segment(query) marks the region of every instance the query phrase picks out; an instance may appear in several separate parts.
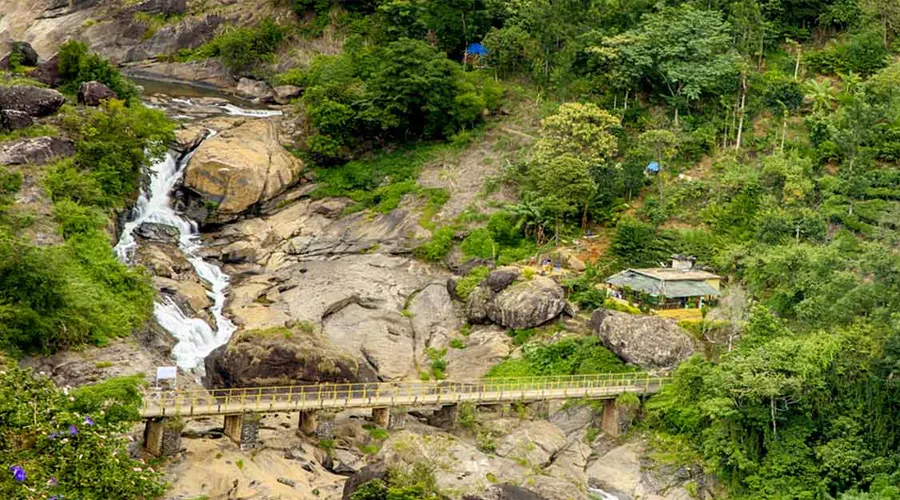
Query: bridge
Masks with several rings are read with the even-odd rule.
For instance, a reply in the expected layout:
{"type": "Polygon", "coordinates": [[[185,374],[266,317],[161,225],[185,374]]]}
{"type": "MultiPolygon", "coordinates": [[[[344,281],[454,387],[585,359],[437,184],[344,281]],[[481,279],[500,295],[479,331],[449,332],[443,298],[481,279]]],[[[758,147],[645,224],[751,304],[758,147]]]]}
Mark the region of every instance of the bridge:
{"type": "MultiPolygon", "coordinates": [[[[390,423],[390,409],[428,406],[439,407],[442,415],[452,421],[461,402],[480,406],[508,403],[581,398],[607,400],[607,408],[615,409],[615,399],[622,394],[646,395],[654,393],[669,381],[668,377],[642,372],[627,373],[538,377],[492,378],[464,381],[444,381],[324,384],[271,387],[219,389],[207,391],[155,391],[145,396],[140,416],[147,421],[145,444],[150,451],[158,455],[165,454],[163,443],[167,422],[182,418],[225,416],[225,434],[242,445],[255,435],[252,429],[253,415],[292,412],[300,413],[299,427],[304,433],[313,434],[317,424],[316,413],[321,410],[371,409],[376,425],[387,428],[390,423]]],[[[614,423],[608,422],[604,411],[604,428],[614,423]]]]}

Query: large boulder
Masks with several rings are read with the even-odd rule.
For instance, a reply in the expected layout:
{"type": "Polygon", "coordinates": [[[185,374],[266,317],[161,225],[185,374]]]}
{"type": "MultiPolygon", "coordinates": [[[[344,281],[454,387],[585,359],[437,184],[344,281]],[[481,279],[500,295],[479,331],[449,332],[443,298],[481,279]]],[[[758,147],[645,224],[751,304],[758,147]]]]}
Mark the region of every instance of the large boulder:
{"type": "Polygon", "coordinates": [[[520,277],[521,273],[520,269],[512,266],[505,266],[490,272],[486,280],[486,284],[493,292],[498,293],[510,286],[520,277]]]}
{"type": "Polygon", "coordinates": [[[139,12],[154,15],[162,15],[164,16],[184,14],[186,10],[186,0],[144,0],[125,9],[122,14],[131,14],[139,12]]]}
{"type": "Polygon", "coordinates": [[[332,343],[308,324],[298,326],[239,332],[226,344],[213,351],[205,360],[207,386],[214,388],[280,386],[305,384],[366,382],[376,380],[374,374],[332,343]]]}
{"type": "Polygon", "coordinates": [[[490,288],[486,286],[478,286],[470,293],[466,307],[466,315],[469,322],[473,324],[479,324],[489,322],[489,308],[494,295],[490,288]]]}
{"type": "Polygon", "coordinates": [[[55,113],[65,102],[65,98],[59,91],[26,85],[17,85],[6,87],[0,87],[0,109],[20,111],[34,117],[41,117],[55,113]]]}
{"type": "Polygon", "coordinates": [[[284,149],[279,142],[275,122],[268,120],[249,120],[243,124],[206,140],[198,147],[187,168],[184,182],[186,187],[200,195],[204,202],[211,203],[217,207],[211,218],[218,222],[234,220],[253,206],[271,199],[284,191],[294,183],[303,167],[302,162],[284,149]]]}
{"type": "Polygon", "coordinates": [[[351,497],[362,485],[374,480],[388,481],[389,475],[389,470],[383,462],[379,462],[365,466],[353,475],[345,482],[342,494],[342,500],[349,500],[351,497]]]}
{"type": "Polygon", "coordinates": [[[692,337],[677,325],[676,321],[656,316],[635,315],[603,309],[596,309],[592,315],[591,326],[606,347],[626,361],[648,369],[671,368],[694,354],[694,343],[692,337]]]}
{"type": "Polygon", "coordinates": [[[10,53],[0,59],[0,68],[7,69],[9,68],[11,59],[14,54],[19,57],[19,63],[25,66],[36,66],[38,63],[38,55],[37,53],[28,42],[20,41],[15,41],[10,44],[10,53]]]}
{"type": "Polygon", "coordinates": [[[271,87],[266,82],[247,78],[240,78],[236,87],[235,91],[238,96],[249,100],[270,101],[274,100],[275,95],[271,87]]]}
{"type": "Polygon", "coordinates": [[[299,87],[291,85],[281,85],[273,87],[275,102],[279,104],[288,104],[293,99],[298,97],[303,93],[303,89],[299,87]]]}
{"type": "Polygon", "coordinates": [[[0,110],[0,129],[11,131],[25,128],[33,124],[34,122],[33,118],[24,112],[10,109],[11,110],[0,110]]]}
{"type": "Polygon", "coordinates": [[[566,307],[565,293],[562,287],[550,278],[542,277],[537,277],[533,279],[513,284],[495,296],[487,307],[487,314],[491,321],[504,327],[518,329],[532,328],[544,324],[560,315],[566,307]]]}
{"type": "Polygon", "coordinates": [[[75,146],[71,141],[48,137],[37,137],[21,139],[0,145],[0,165],[46,164],[59,158],[75,155],[75,146]]]}
{"type": "Polygon", "coordinates": [[[39,82],[52,87],[58,87],[63,84],[59,71],[59,57],[57,53],[49,59],[39,64],[29,75],[29,77],[39,82]]]}
{"type": "Polygon", "coordinates": [[[104,100],[117,99],[118,95],[108,87],[102,83],[95,81],[89,81],[81,84],[77,93],[77,100],[79,104],[90,106],[99,106],[104,100]]]}

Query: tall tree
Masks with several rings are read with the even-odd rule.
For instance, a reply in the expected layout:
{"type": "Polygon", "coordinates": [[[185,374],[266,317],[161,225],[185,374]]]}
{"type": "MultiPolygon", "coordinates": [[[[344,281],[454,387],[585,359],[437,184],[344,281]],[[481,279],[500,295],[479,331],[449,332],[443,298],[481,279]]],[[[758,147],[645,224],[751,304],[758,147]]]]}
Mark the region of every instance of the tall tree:
{"type": "Polygon", "coordinates": [[[688,4],[675,7],[665,7],[656,13],[644,16],[640,27],[633,32],[634,42],[622,47],[627,62],[646,69],[645,76],[652,81],[661,81],[667,90],[674,110],[674,123],[678,124],[679,108],[719,85],[724,80],[736,72],[736,55],[730,52],[731,40],[729,23],[723,20],[721,12],[698,9],[688,4]]]}

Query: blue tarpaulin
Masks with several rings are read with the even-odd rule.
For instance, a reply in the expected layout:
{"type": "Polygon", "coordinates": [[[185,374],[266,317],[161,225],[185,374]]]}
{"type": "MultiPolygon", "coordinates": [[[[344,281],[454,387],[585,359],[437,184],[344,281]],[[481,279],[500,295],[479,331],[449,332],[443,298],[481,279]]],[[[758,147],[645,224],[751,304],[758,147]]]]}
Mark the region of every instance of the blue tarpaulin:
{"type": "Polygon", "coordinates": [[[646,172],[653,174],[659,173],[660,169],[660,166],[658,162],[654,161],[651,161],[646,168],[646,172]]]}
{"type": "Polygon", "coordinates": [[[466,52],[469,55],[486,56],[489,52],[482,44],[478,43],[472,43],[467,46],[466,52]]]}

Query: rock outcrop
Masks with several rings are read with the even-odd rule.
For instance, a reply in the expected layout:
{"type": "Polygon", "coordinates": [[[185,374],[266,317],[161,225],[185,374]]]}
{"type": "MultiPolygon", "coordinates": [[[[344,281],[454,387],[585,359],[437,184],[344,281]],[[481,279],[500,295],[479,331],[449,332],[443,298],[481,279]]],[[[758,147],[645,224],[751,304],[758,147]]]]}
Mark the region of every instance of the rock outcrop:
{"type": "Polygon", "coordinates": [[[25,128],[33,124],[34,122],[33,118],[24,112],[10,109],[0,110],[0,129],[11,131],[25,128]]]}
{"type": "Polygon", "coordinates": [[[26,85],[17,85],[6,87],[0,87],[0,109],[19,111],[33,117],[41,117],[53,114],[65,103],[65,98],[59,91],[26,85]]]}
{"type": "Polygon", "coordinates": [[[240,78],[237,85],[235,92],[238,96],[242,98],[259,102],[269,102],[273,101],[275,95],[272,88],[266,82],[247,78],[240,78]]]}
{"type": "Polygon", "coordinates": [[[49,59],[39,64],[29,75],[29,77],[39,82],[54,88],[63,84],[62,79],[59,73],[59,58],[57,53],[49,59]]]}
{"type": "Polygon", "coordinates": [[[366,382],[375,380],[374,374],[364,366],[360,366],[355,359],[336,347],[326,338],[307,325],[239,332],[227,344],[216,349],[205,359],[206,375],[206,385],[213,388],[279,386],[305,384],[366,382]]]}
{"type": "Polygon", "coordinates": [[[0,165],[45,164],[60,158],[75,155],[75,146],[71,141],[50,137],[37,137],[35,138],[24,138],[0,145],[0,165]]]}
{"type": "Polygon", "coordinates": [[[298,97],[303,93],[303,89],[299,87],[291,85],[281,85],[273,87],[275,102],[279,104],[288,104],[293,99],[298,97]]]}
{"type": "Polygon", "coordinates": [[[248,120],[243,124],[204,141],[197,149],[187,167],[184,183],[187,188],[196,193],[208,204],[217,206],[210,218],[212,222],[222,222],[233,221],[251,208],[278,195],[294,183],[303,167],[302,162],[284,149],[279,142],[275,123],[269,120],[248,120]]]}
{"type": "Polygon", "coordinates": [[[9,69],[12,57],[17,55],[19,64],[32,67],[37,65],[39,57],[37,53],[28,42],[20,41],[15,41],[10,44],[10,53],[0,59],[0,68],[5,69],[9,69]]]}
{"type": "Polygon", "coordinates": [[[151,36],[130,49],[125,56],[125,60],[129,62],[136,62],[151,59],[161,55],[175,53],[179,50],[195,48],[211,40],[214,36],[217,28],[224,22],[225,18],[216,14],[210,14],[198,19],[189,18],[177,24],[164,26],[158,30],[151,36]]]}
{"type": "Polygon", "coordinates": [[[77,103],[89,106],[99,106],[105,100],[114,99],[119,98],[117,94],[104,84],[96,81],[89,81],[81,84],[77,93],[77,103]]]}
{"type": "Polygon", "coordinates": [[[565,293],[561,286],[551,279],[544,277],[535,278],[514,284],[505,289],[494,297],[488,307],[488,317],[495,323],[508,328],[520,329],[531,328],[544,324],[560,315],[566,307],[565,293]]]}
{"type": "Polygon", "coordinates": [[[674,367],[694,353],[694,344],[691,336],[679,327],[674,320],[653,316],[634,315],[598,308],[593,314],[591,320],[591,327],[598,335],[604,345],[625,361],[649,369],[666,369],[674,367]]]}

